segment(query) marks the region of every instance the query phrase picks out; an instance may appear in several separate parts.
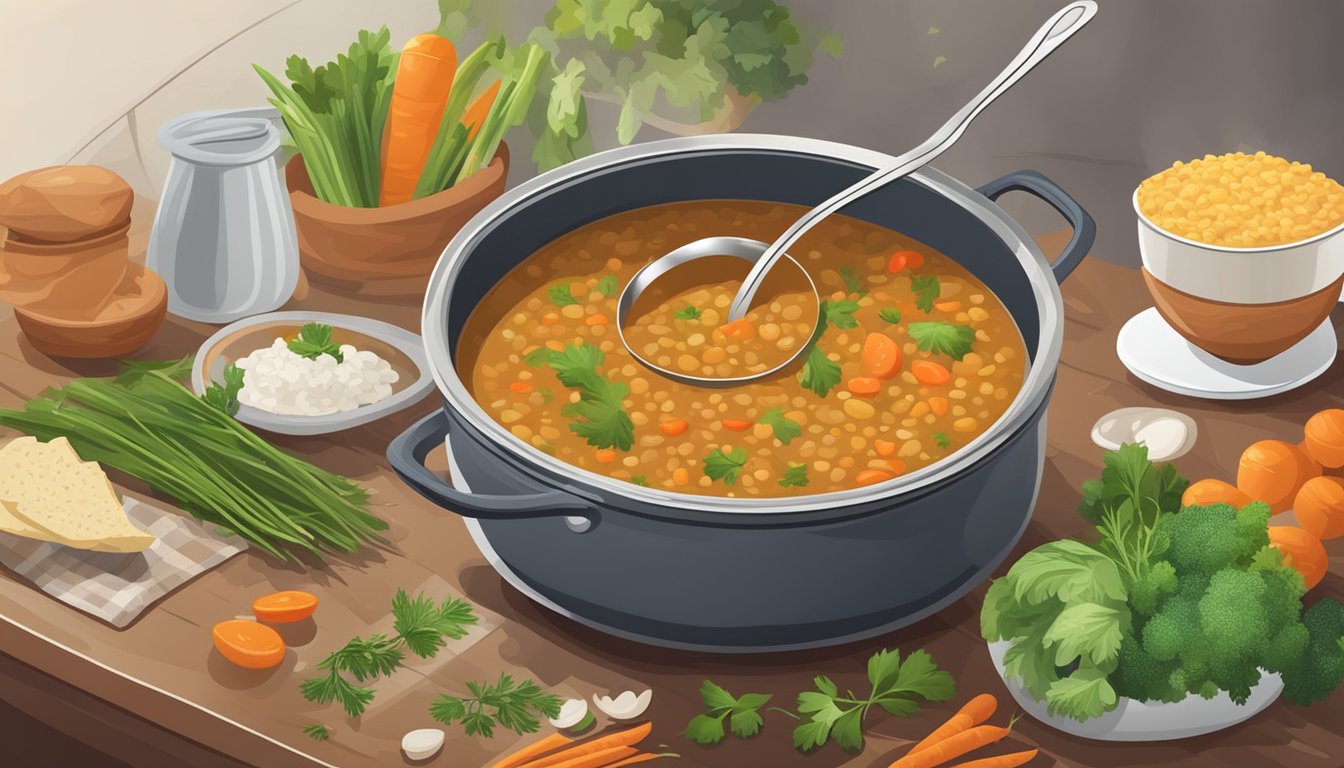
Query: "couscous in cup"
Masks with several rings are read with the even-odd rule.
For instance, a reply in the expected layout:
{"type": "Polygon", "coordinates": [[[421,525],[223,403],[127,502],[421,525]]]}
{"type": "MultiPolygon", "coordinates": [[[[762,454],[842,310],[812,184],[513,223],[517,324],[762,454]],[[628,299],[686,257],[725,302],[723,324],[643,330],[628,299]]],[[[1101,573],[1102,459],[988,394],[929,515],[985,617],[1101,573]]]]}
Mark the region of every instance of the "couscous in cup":
{"type": "Polygon", "coordinates": [[[1307,166],[1260,153],[1252,155],[1237,153],[1181,163],[1146,180],[1134,193],[1143,276],[1158,312],[1174,330],[1196,346],[1228,362],[1244,365],[1262,362],[1292,347],[1324,322],[1339,299],[1344,272],[1344,187],[1307,166]]]}

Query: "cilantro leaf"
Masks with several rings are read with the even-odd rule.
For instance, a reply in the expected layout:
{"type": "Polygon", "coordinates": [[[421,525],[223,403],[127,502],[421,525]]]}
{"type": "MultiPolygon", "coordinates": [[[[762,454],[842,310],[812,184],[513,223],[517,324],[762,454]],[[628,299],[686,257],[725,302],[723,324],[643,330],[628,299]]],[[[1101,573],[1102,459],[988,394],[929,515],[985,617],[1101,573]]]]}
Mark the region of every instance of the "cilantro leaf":
{"type": "Polygon", "coordinates": [[[650,487],[650,485],[646,478],[646,476],[641,474],[642,475],[635,475],[631,477],[630,482],[636,485],[644,487],[650,487]]]}
{"type": "Polygon", "coordinates": [[[233,363],[228,363],[223,370],[223,383],[210,382],[201,398],[207,403],[231,417],[236,416],[239,409],[239,403],[237,397],[244,385],[245,371],[233,363]]]}
{"type": "Polygon", "coordinates": [[[814,690],[798,694],[797,708],[802,720],[794,731],[794,745],[798,750],[811,751],[832,740],[847,752],[856,753],[863,748],[862,724],[871,707],[876,706],[893,715],[908,716],[920,711],[920,701],[946,701],[955,694],[955,684],[950,674],[938,668],[932,657],[924,650],[913,652],[902,662],[898,650],[881,650],[870,657],[866,670],[871,690],[866,697],[847,691],[844,697],[840,697],[837,686],[828,678],[819,675],[814,681],[814,690]]]}
{"type": "Polygon", "coordinates": [[[547,294],[548,299],[555,305],[561,307],[581,303],[574,296],[568,283],[561,282],[553,285],[548,289],[547,294]]]}
{"type": "Polygon", "coordinates": [[[750,693],[735,697],[728,691],[709,680],[704,680],[700,692],[707,712],[696,716],[689,722],[682,736],[692,741],[704,745],[716,744],[722,741],[725,735],[723,720],[728,717],[730,730],[740,738],[750,738],[758,734],[764,722],[758,711],[771,699],[771,695],[750,693]]]}
{"type": "Polygon", "coordinates": [[[934,303],[940,297],[941,287],[938,277],[934,275],[917,275],[912,278],[911,286],[916,294],[915,303],[920,310],[926,313],[932,312],[934,303]]]}
{"type": "Polygon", "coordinates": [[[826,396],[832,388],[839,384],[841,379],[841,367],[827,356],[819,347],[814,344],[807,353],[802,371],[798,374],[798,380],[802,386],[822,397],[826,396]]]}
{"type": "Polygon", "coordinates": [[[801,463],[796,463],[790,462],[784,475],[781,479],[778,484],[783,487],[803,487],[808,485],[809,480],[807,476],[806,465],[801,463]]]}
{"type": "Polygon", "coordinates": [[[746,450],[740,447],[727,454],[720,449],[715,449],[703,462],[703,473],[713,480],[723,480],[725,484],[731,486],[735,484],[748,458],[746,450]]]}
{"type": "Polygon", "coordinates": [[[902,320],[902,315],[899,309],[895,307],[885,307],[879,310],[879,318],[884,321],[890,324],[899,324],[902,320]]]}
{"type": "Polygon", "coordinates": [[[332,342],[333,329],[330,325],[318,323],[306,323],[301,327],[298,337],[288,343],[288,349],[296,354],[309,359],[315,359],[325,353],[336,359],[338,363],[343,362],[343,356],[338,345],[332,342]]]}
{"type": "Polygon", "coordinates": [[[858,302],[846,299],[838,301],[823,301],[822,306],[822,315],[828,323],[842,329],[850,329],[858,326],[858,321],[852,316],[859,308],[858,302]]]}
{"type": "Polygon", "coordinates": [[[321,742],[329,740],[330,736],[330,732],[325,725],[317,723],[313,723],[304,726],[302,730],[303,733],[316,741],[321,742]]]}
{"type": "Polygon", "coordinates": [[[611,297],[617,294],[620,290],[620,283],[615,275],[608,274],[600,278],[597,283],[596,289],[605,297],[611,297]]]}
{"type": "Polygon", "coordinates": [[[701,314],[700,310],[691,304],[687,303],[683,309],[674,313],[674,317],[679,319],[690,320],[699,318],[701,314]]]}
{"type": "Polygon", "coordinates": [[[802,428],[797,422],[785,416],[781,408],[775,407],[763,413],[757,421],[771,427],[775,438],[786,446],[792,439],[802,434],[802,428]]]}
{"type": "Polygon", "coordinates": [[[849,292],[862,296],[867,294],[867,289],[863,280],[857,273],[856,269],[850,265],[839,268],[838,273],[849,292]]]}
{"type": "Polygon", "coordinates": [[[525,364],[535,367],[540,367],[546,365],[549,361],[553,351],[547,347],[542,346],[525,354],[522,359],[525,364]]]}
{"type": "Polygon", "coordinates": [[[955,359],[960,360],[971,351],[975,335],[975,330],[968,326],[938,321],[930,322],[911,322],[908,327],[909,336],[919,345],[920,350],[949,356],[955,359]]]}
{"type": "Polygon", "coordinates": [[[570,430],[596,448],[630,450],[634,441],[634,424],[623,408],[623,402],[630,392],[628,385],[611,381],[597,372],[596,368],[605,361],[605,353],[597,347],[586,342],[576,345],[569,345],[561,352],[550,352],[546,360],[559,380],[567,387],[579,390],[580,400],[565,407],[563,413],[576,421],[568,426],[570,430]]]}
{"type": "Polygon", "coordinates": [[[945,432],[937,432],[932,435],[932,439],[939,448],[947,448],[952,442],[945,432]]]}
{"type": "Polygon", "coordinates": [[[554,394],[548,387],[537,387],[534,391],[541,397],[544,404],[548,404],[554,400],[554,394]]]}

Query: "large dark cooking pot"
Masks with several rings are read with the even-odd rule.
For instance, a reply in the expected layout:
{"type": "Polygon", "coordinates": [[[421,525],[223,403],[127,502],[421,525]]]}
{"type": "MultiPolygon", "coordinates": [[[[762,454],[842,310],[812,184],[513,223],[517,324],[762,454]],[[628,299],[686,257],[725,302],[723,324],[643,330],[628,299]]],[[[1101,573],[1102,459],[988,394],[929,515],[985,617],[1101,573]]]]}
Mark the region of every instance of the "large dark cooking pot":
{"type": "Polygon", "coordinates": [[[557,236],[596,219],[642,206],[695,199],[736,198],[813,205],[892,159],[881,153],[823,141],[764,135],[723,135],[654,142],[601,153],[541,175],[504,195],[471,220],[448,245],[432,276],[424,308],[422,332],[445,409],[412,427],[389,446],[388,456],[399,475],[423,496],[464,517],[477,546],[500,574],[520,591],[553,610],[610,633],[660,645],[726,651],[811,647],[868,637],[917,621],[958,599],[989,574],[1014,545],[1030,517],[1042,471],[1046,411],[1062,343],[1062,305],[1057,283],[1077,265],[1094,240],[1094,223],[1075,201],[1041,175],[1024,170],[976,190],[929,168],[855,203],[843,213],[907,234],[954,258],[983,280],[1010,308],[1033,360],[1022,390],[1002,419],[966,447],[934,465],[881,484],[812,496],[771,499],[716,498],[642,487],[572,467],[520,441],[486,415],[470,396],[455,365],[458,339],[470,312],[511,267],[557,236]],[[1051,266],[1021,228],[991,201],[1009,190],[1024,190],[1047,201],[1068,219],[1075,234],[1063,253],[1051,266]],[[423,467],[424,456],[447,436],[454,488],[423,467]]]}

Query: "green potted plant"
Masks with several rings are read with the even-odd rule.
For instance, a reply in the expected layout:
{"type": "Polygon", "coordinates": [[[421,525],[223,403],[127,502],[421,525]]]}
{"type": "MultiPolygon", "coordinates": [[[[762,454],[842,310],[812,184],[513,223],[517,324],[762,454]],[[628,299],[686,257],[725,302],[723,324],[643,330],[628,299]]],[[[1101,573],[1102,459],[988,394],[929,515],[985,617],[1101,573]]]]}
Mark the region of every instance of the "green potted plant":
{"type": "Polygon", "coordinates": [[[439,4],[445,14],[438,30],[413,37],[398,54],[391,46],[389,30],[361,31],[346,53],[315,69],[299,55],[288,58],[283,80],[260,67],[254,67],[272,92],[296,153],[286,167],[302,262],[309,277],[369,296],[420,294],[444,246],[464,223],[503,192],[509,161],[504,132],[524,121],[547,56],[536,44],[508,50],[501,37],[489,40],[461,59],[447,36],[451,1],[439,4]]]}

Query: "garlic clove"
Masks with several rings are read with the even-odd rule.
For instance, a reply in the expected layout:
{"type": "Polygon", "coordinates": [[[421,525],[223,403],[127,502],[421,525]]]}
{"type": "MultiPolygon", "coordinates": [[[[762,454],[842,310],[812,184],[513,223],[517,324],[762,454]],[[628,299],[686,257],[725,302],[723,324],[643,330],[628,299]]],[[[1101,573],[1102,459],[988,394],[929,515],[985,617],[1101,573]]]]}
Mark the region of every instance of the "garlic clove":
{"type": "Polygon", "coordinates": [[[437,754],[443,746],[445,739],[445,734],[443,730],[432,728],[412,730],[405,734],[401,742],[401,748],[407,758],[413,761],[425,760],[437,754]]]}
{"type": "Polygon", "coordinates": [[[615,697],[594,695],[593,700],[598,709],[613,720],[628,720],[638,717],[644,713],[650,704],[652,693],[651,689],[647,689],[641,693],[637,694],[633,691],[624,691],[615,697]]]}
{"type": "Polygon", "coordinates": [[[582,699],[572,698],[567,700],[561,705],[560,710],[556,717],[549,719],[549,723],[557,729],[574,731],[583,730],[595,723],[595,718],[589,710],[587,703],[582,699]]]}
{"type": "Polygon", "coordinates": [[[1150,460],[1157,462],[1171,461],[1189,452],[1194,445],[1197,435],[1197,428],[1194,421],[1188,415],[1169,409],[1149,407],[1129,407],[1110,412],[1099,419],[1093,427],[1091,438],[1095,444],[1107,450],[1116,450],[1124,443],[1141,443],[1147,446],[1150,460]]]}

